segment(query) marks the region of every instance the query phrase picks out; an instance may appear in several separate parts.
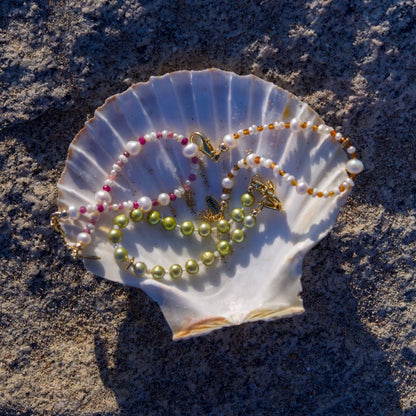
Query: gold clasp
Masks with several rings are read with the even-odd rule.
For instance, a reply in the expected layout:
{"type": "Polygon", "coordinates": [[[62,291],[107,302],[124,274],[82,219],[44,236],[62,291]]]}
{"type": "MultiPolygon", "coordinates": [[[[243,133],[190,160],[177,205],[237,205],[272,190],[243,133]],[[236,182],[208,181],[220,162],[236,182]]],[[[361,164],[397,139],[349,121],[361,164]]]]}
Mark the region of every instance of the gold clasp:
{"type": "Polygon", "coordinates": [[[260,175],[255,175],[252,179],[249,187],[249,191],[257,190],[263,197],[259,202],[258,209],[262,209],[264,207],[275,210],[283,211],[283,207],[282,203],[275,194],[275,187],[272,181],[268,180],[264,182],[260,175]]]}
{"type": "Polygon", "coordinates": [[[221,151],[219,150],[215,150],[215,149],[212,145],[209,138],[208,138],[203,134],[199,132],[192,132],[190,136],[190,141],[193,143],[197,144],[199,146],[199,150],[209,157],[212,161],[217,162],[218,162],[220,155],[221,151]],[[200,141],[200,143],[197,142],[200,141]]]}

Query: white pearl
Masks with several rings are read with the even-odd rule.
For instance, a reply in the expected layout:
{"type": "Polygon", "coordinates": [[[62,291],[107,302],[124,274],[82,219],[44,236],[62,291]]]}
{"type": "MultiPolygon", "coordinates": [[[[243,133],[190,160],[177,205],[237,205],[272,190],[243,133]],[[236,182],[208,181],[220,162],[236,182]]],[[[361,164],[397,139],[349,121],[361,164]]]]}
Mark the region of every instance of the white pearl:
{"type": "Polygon", "coordinates": [[[113,164],[112,167],[112,169],[118,173],[121,172],[121,167],[116,164],[113,164]]]}
{"type": "Polygon", "coordinates": [[[259,156],[253,153],[249,155],[248,155],[246,159],[247,163],[250,167],[257,167],[257,163],[255,162],[255,158],[256,158],[259,156]]]}
{"type": "Polygon", "coordinates": [[[112,186],[114,182],[112,180],[108,179],[107,178],[104,182],[104,185],[107,185],[111,187],[112,186]]]}
{"type": "Polygon", "coordinates": [[[305,182],[301,181],[299,181],[296,187],[296,189],[297,193],[301,194],[305,194],[307,192],[308,186],[305,182]]]}
{"type": "Polygon", "coordinates": [[[237,165],[240,169],[245,168],[244,159],[242,159],[238,161],[237,164],[237,165]]]}
{"type": "Polygon", "coordinates": [[[130,200],[129,200],[126,205],[127,205],[127,206],[129,210],[133,209],[133,202],[130,200]]]}
{"type": "Polygon", "coordinates": [[[323,194],[324,198],[328,198],[329,196],[329,192],[328,191],[324,191],[323,194]]]}
{"type": "Polygon", "coordinates": [[[264,166],[265,157],[264,159],[264,157],[260,157],[260,165],[264,166]]]}
{"type": "Polygon", "coordinates": [[[89,223],[86,225],[86,229],[87,228],[92,231],[95,230],[95,226],[93,224],[89,223]]]}
{"type": "Polygon", "coordinates": [[[243,129],[241,129],[237,131],[237,133],[241,138],[244,134],[244,133],[243,129]]]}
{"type": "Polygon", "coordinates": [[[108,191],[101,190],[95,193],[95,199],[97,203],[101,203],[105,202],[110,203],[111,201],[111,196],[108,191]]]}
{"type": "Polygon", "coordinates": [[[91,240],[91,236],[89,233],[85,232],[82,232],[77,235],[77,242],[81,244],[82,245],[86,245],[90,244],[91,240]]]}
{"type": "Polygon", "coordinates": [[[249,134],[252,135],[255,133],[256,129],[251,126],[247,129],[249,130],[249,134]]]}
{"type": "Polygon", "coordinates": [[[183,195],[185,192],[184,188],[181,186],[180,186],[177,188],[179,192],[183,195]]]}
{"type": "Polygon", "coordinates": [[[270,168],[270,167],[273,162],[273,160],[271,159],[266,159],[263,164],[264,167],[266,168],[270,168]]]}
{"type": "Polygon", "coordinates": [[[295,132],[299,131],[300,127],[299,122],[297,118],[293,118],[290,122],[290,126],[291,130],[295,132]]]}
{"type": "Polygon", "coordinates": [[[363,164],[360,160],[356,159],[350,159],[346,164],[346,169],[349,173],[356,174],[360,173],[364,168],[363,164]]]}
{"type": "Polygon", "coordinates": [[[90,213],[94,212],[96,208],[96,206],[91,204],[88,204],[86,208],[87,208],[87,212],[90,213]]]}
{"type": "Polygon", "coordinates": [[[70,206],[68,209],[68,213],[70,218],[74,219],[78,219],[80,215],[78,208],[74,206],[70,206]]]}
{"type": "Polygon", "coordinates": [[[113,168],[110,172],[111,175],[116,176],[117,176],[117,173],[119,173],[115,170],[113,168]]]}
{"type": "Polygon", "coordinates": [[[126,164],[128,162],[128,158],[126,156],[122,155],[121,156],[120,154],[119,159],[123,164],[126,164]]]}
{"type": "Polygon", "coordinates": [[[307,129],[311,129],[313,126],[313,122],[311,121],[307,121],[306,129],[307,127],[307,129]]]}
{"type": "Polygon", "coordinates": [[[149,134],[145,134],[144,139],[145,137],[146,142],[148,142],[152,141],[152,136],[149,134]]]}
{"type": "Polygon", "coordinates": [[[177,136],[177,141],[180,142],[181,142],[184,137],[184,136],[180,134],[178,135],[177,136]]]}
{"type": "Polygon", "coordinates": [[[333,191],[335,195],[340,195],[341,191],[337,188],[333,191]]]}
{"type": "Polygon", "coordinates": [[[182,197],[182,193],[177,189],[176,188],[173,192],[174,194],[177,198],[181,198],[182,197]]]}
{"type": "Polygon", "coordinates": [[[166,139],[167,137],[168,131],[167,130],[163,130],[162,133],[162,137],[166,139]]]}
{"type": "Polygon", "coordinates": [[[336,132],[335,139],[335,140],[340,141],[341,137],[342,139],[342,134],[338,132],[337,134],[336,132]]]}
{"type": "Polygon", "coordinates": [[[273,172],[275,176],[278,176],[279,175],[280,167],[281,166],[277,165],[273,168],[273,172]]]}
{"type": "Polygon", "coordinates": [[[152,207],[152,202],[150,198],[146,196],[139,198],[138,202],[141,208],[146,212],[150,211],[152,207]]]}
{"type": "Polygon", "coordinates": [[[277,129],[279,128],[279,123],[280,122],[276,121],[272,124],[274,124],[274,128],[277,129]]]}
{"type": "Polygon", "coordinates": [[[185,184],[189,186],[193,183],[188,179],[188,180],[185,181],[185,184]]]}
{"type": "Polygon", "coordinates": [[[191,158],[195,156],[198,152],[198,146],[194,143],[188,143],[183,149],[183,155],[188,158],[191,158]]]}
{"type": "Polygon", "coordinates": [[[134,156],[138,155],[140,153],[142,146],[139,142],[135,141],[130,141],[126,143],[126,151],[130,154],[134,156]]]}
{"type": "Polygon", "coordinates": [[[286,172],[283,176],[283,180],[287,182],[289,181],[289,179],[290,175],[287,173],[286,172]]]}
{"type": "Polygon", "coordinates": [[[170,198],[168,194],[166,193],[160,193],[158,197],[158,201],[160,205],[165,206],[169,205],[170,202],[170,198]]]}
{"type": "Polygon", "coordinates": [[[113,211],[117,212],[119,209],[119,208],[118,204],[113,204],[112,207],[113,211]]]}
{"type": "Polygon", "coordinates": [[[230,194],[222,194],[221,197],[222,200],[226,200],[230,199],[230,194]]]}
{"type": "Polygon", "coordinates": [[[104,211],[104,212],[108,212],[109,208],[109,205],[105,202],[101,205],[103,205],[104,211]]]}
{"type": "Polygon", "coordinates": [[[228,134],[224,136],[223,141],[226,146],[230,148],[235,148],[237,144],[236,140],[235,140],[231,134],[228,134]]]}
{"type": "Polygon", "coordinates": [[[152,140],[156,140],[157,138],[156,131],[155,133],[154,131],[150,133],[152,140]]]}
{"type": "Polygon", "coordinates": [[[227,177],[224,177],[222,181],[222,187],[226,189],[230,189],[234,186],[234,182],[231,178],[227,177]]]}
{"type": "Polygon", "coordinates": [[[351,178],[347,178],[346,181],[349,185],[349,186],[353,187],[354,186],[354,182],[351,178]]]}
{"type": "Polygon", "coordinates": [[[318,130],[317,130],[319,134],[323,134],[325,131],[325,125],[322,125],[322,124],[318,126],[318,130]]]}
{"type": "Polygon", "coordinates": [[[347,153],[352,154],[356,152],[356,148],[353,146],[351,146],[347,148],[347,153]]]}
{"type": "Polygon", "coordinates": [[[277,127],[281,130],[284,130],[285,128],[285,123],[282,121],[279,122],[279,127],[277,127]]]}

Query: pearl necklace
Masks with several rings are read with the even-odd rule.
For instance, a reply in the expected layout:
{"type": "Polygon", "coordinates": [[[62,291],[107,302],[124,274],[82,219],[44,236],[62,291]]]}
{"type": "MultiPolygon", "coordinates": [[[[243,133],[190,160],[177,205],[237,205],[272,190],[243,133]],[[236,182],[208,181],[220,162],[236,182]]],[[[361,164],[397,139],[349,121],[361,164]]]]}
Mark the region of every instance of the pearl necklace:
{"type": "MultiPolygon", "coordinates": [[[[305,182],[297,180],[278,165],[269,159],[253,154],[235,164],[226,177],[222,179],[223,192],[221,197],[225,205],[230,191],[233,186],[233,178],[240,168],[253,167],[260,165],[271,169],[276,176],[280,175],[287,182],[294,186],[299,194],[305,194],[314,197],[333,197],[351,188],[354,184],[353,178],[364,169],[361,161],[357,159],[356,150],[351,144],[349,139],[343,137],[342,134],[325,125],[317,125],[309,121],[301,122],[294,117],[290,122],[277,121],[262,125],[253,125],[249,127],[224,136],[218,149],[214,149],[210,141],[204,134],[197,132],[191,133],[190,140],[182,135],[166,130],[150,133],[140,137],[135,141],[126,142],[124,153],[118,157],[104,183],[102,189],[95,194],[96,204],[77,208],[72,206],[65,210],[51,214],[51,225],[65,237],[59,221],[70,219],[77,219],[80,214],[93,213],[86,227],[77,237],[77,243],[70,247],[74,257],[81,257],[79,252],[91,243],[91,232],[95,227],[100,213],[108,211],[121,211],[126,208],[142,208],[146,211],[150,211],[153,206],[158,204],[165,205],[183,195],[182,191],[183,187],[179,187],[170,193],[161,193],[156,200],[152,200],[148,197],[142,197],[137,201],[129,201],[111,205],[111,187],[130,155],[137,156],[147,142],[159,139],[173,139],[183,145],[183,155],[191,160],[193,168],[197,169],[199,160],[197,155],[200,151],[216,163],[219,159],[221,154],[236,147],[239,139],[248,136],[257,135],[264,131],[281,130],[289,129],[296,134],[303,129],[311,129],[320,134],[328,134],[344,148],[351,159],[346,163],[345,169],[350,177],[333,190],[318,190],[308,186],[305,182]]],[[[195,173],[191,173],[184,185],[189,187],[191,182],[196,179],[195,173]]]]}

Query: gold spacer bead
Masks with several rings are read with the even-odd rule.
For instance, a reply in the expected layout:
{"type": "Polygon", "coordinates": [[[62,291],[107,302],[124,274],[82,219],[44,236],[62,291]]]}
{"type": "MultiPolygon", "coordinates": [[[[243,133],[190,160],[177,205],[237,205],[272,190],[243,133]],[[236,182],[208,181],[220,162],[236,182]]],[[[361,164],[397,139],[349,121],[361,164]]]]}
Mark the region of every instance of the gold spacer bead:
{"type": "Polygon", "coordinates": [[[289,129],[290,127],[290,123],[288,122],[286,123],[285,124],[285,128],[289,129]]]}
{"type": "Polygon", "coordinates": [[[345,187],[341,185],[340,185],[338,189],[341,191],[339,192],[344,192],[345,191],[345,187]]]}
{"type": "Polygon", "coordinates": [[[299,183],[295,180],[292,180],[291,183],[292,186],[295,186],[299,183]]]}
{"type": "Polygon", "coordinates": [[[271,162],[270,169],[272,169],[273,170],[276,165],[277,164],[273,162],[272,164],[271,162]]]}
{"type": "Polygon", "coordinates": [[[233,138],[235,139],[239,139],[240,136],[236,133],[234,133],[233,138]]]}
{"type": "Polygon", "coordinates": [[[310,187],[307,191],[307,192],[309,195],[313,195],[314,190],[311,188],[310,187]]]}
{"type": "Polygon", "coordinates": [[[334,197],[335,195],[334,191],[329,191],[328,193],[329,197],[334,197]]]}
{"type": "Polygon", "coordinates": [[[248,129],[244,129],[243,131],[244,135],[249,135],[249,130],[248,129]]]}
{"type": "Polygon", "coordinates": [[[263,126],[259,125],[258,127],[257,125],[257,131],[262,131],[263,130],[263,126]]]}
{"type": "Polygon", "coordinates": [[[301,128],[306,128],[307,127],[307,123],[306,122],[302,122],[300,125],[301,128]]]}
{"type": "Polygon", "coordinates": [[[282,169],[280,171],[279,169],[279,174],[280,176],[284,176],[286,172],[282,169]]]}
{"type": "Polygon", "coordinates": [[[333,129],[330,133],[331,136],[334,137],[336,136],[337,132],[334,130],[333,129]]]}
{"type": "Polygon", "coordinates": [[[271,131],[272,130],[274,129],[274,124],[269,124],[268,127],[271,131]]]}
{"type": "Polygon", "coordinates": [[[322,193],[324,192],[317,192],[317,196],[320,198],[322,198],[324,194],[322,193]]]}
{"type": "Polygon", "coordinates": [[[317,131],[319,127],[318,125],[314,125],[313,128],[314,131],[317,131]]]}

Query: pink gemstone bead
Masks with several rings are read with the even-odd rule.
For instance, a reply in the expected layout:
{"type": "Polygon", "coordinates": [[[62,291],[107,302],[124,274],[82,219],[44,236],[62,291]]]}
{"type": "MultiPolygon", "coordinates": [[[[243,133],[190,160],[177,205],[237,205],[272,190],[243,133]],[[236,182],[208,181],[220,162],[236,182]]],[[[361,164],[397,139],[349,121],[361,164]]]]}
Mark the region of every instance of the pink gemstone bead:
{"type": "Polygon", "coordinates": [[[86,228],[82,231],[89,234],[91,233],[90,229],[86,228]]]}
{"type": "Polygon", "coordinates": [[[124,209],[124,205],[125,204],[121,203],[119,205],[119,210],[123,210],[124,209]]]}
{"type": "Polygon", "coordinates": [[[130,153],[128,152],[124,152],[123,154],[127,159],[130,155],[130,153]]]}
{"type": "Polygon", "coordinates": [[[181,144],[184,145],[188,144],[188,137],[187,139],[186,137],[182,139],[181,144]]]}
{"type": "Polygon", "coordinates": [[[163,137],[162,132],[158,131],[156,133],[156,137],[159,139],[163,137]]]}
{"type": "Polygon", "coordinates": [[[112,181],[115,181],[116,177],[116,176],[111,174],[107,176],[107,180],[108,179],[112,181]]]}
{"type": "Polygon", "coordinates": [[[89,222],[94,225],[96,225],[97,221],[97,219],[93,218],[91,218],[89,222]]]}
{"type": "Polygon", "coordinates": [[[122,162],[119,160],[118,159],[116,163],[119,167],[123,167],[124,166],[123,162],[122,162]]]}
{"type": "Polygon", "coordinates": [[[189,185],[185,184],[184,183],[183,187],[185,191],[190,191],[190,189],[191,189],[189,185]]]}
{"type": "Polygon", "coordinates": [[[167,134],[168,139],[169,138],[173,138],[174,133],[171,131],[170,130],[167,134]]]}
{"type": "Polygon", "coordinates": [[[196,179],[196,175],[192,173],[189,175],[189,180],[191,181],[195,181],[196,179]]]}
{"type": "Polygon", "coordinates": [[[104,211],[104,206],[102,204],[98,204],[97,207],[97,211],[101,213],[102,212],[104,211]]]}
{"type": "Polygon", "coordinates": [[[139,139],[139,143],[142,145],[146,144],[146,139],[144,137],[140,137],[139,139]]]}
{"type": "Polygon", "coordinates": [[[139,208],[139,203],[137,201],[133,201],[133,208],[135,209],[139,208]]]}
{"type": "Polygon", "coordinates": [[[171,201],[177,200],[176,199],[176,197],[174,193],[170,193],[169,196],[171,201]]]}
{"type": "Polygon", "coordinates": [[[191,161],[193,164],[197,164],[199,162],[199,158],[197,156],[193,156],[195,157],[192,157],[191,161]]]}
{"type": "Polygon", "coordinates": [[[81,206],[79,210],[81,214],[85,214],[87,211],[86,207],[85,206],[81,206]]]}
{"type": "Polygon", "coordinates": [[[158,202],[155,198],[153,201],[152,199],[152,206],[158,206],[158,202]]]}
{"type": "Polygon", "coordinates": [[[108,185],[104,185],[103,188],[104,191],[110,192],[111,190],[110,186],[108,185]]]}

